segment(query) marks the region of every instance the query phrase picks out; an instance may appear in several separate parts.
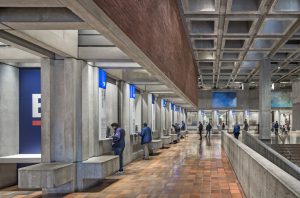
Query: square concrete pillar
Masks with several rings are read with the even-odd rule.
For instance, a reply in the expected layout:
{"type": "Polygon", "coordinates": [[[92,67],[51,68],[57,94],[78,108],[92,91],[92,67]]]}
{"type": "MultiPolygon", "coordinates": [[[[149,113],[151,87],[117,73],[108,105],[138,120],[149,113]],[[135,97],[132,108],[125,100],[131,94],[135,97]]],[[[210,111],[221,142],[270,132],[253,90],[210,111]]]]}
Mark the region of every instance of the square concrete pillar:
{"type": "Polygon", "coordinates": [[[260,64],[260,68],[259,87],[259,134],[259,138],[263,140],[269,140],[271,136],[271,130],[270,132],[271,122],[271,82],[272,68],[269,59],[263,59],[260,64]]]}

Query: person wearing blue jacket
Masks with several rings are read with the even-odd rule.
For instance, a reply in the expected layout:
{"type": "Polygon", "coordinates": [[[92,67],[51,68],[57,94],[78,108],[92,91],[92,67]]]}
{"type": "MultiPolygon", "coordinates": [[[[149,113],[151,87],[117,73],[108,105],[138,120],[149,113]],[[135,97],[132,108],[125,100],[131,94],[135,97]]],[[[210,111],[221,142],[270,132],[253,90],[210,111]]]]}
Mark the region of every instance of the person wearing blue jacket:
{"type": "Polygon", "coordinates": [[[237,140],[240,133],[240,127],[237,122],[234,126],[234,131],[233,129],[234,136],[237,140]]]}
{"type": "Polygon", "coordinates": [[[114,135],[111,137],[113,138],[112,143],[112,148],[114,152],[114,154],[119,156],[119,172],[122,173],[123,171],[123,153],[125,146],[125,130],[120,127],[118,123],[112,123],[111,126],[114,130],[114,135]]]}
{"type": "Polygon", "coordinates": [[[141,135],[141,143],[143,147],[144,151],[144,158],[145,160],[149,160],[149,153],[150,145],[152,141],[152,131],[150,127],[148,127],[147,123],[145,123],[143,124],[143,128],[140,134],[139,132],[140,137],[141,135]]]}

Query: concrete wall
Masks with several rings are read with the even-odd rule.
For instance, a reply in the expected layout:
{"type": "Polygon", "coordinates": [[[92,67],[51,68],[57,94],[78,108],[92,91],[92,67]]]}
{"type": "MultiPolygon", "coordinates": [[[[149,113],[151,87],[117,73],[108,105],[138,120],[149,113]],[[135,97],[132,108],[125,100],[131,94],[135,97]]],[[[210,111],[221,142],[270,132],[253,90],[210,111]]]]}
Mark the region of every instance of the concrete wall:
{"type": "Polygon", "coordinates": [[[243,133],[242,139],[243,138],[244,143],[251,148],[270,161],[279,167],[283,170],[299,180],[300,180],[300,168],[296,165],[291,162],[271,148],[265,144],[257,138],[248,133],[243,133]]]}
{"type": "MultiPolygon", "coordinates": [[[[8,65],[0,64],[0,156],[5,156],[9,155],[18,154],[19,150],[19,70],[16,68],[8,65]]],[[[0,164],[0,188],[16,184],[17,179],[16,170],[17,169],[16,164],[0,164]]]]}
{"type": "Polygon", "coordinates": [[[2,64],[0,64],[0,156],[10,155],[18,153],[19,147],[19,70],[14,67],[2,64]]]}
{"type": "Polygon", "coordinates": [[[107,124],[109,127],[111,123],[116,122],[117,124],[118,120],[118,88],[116,85],[109,83],[107,83],[106,96],[106,101],[107,109],[106,107],[107,115],[107,124]]]}
{"type": "Polygon", "coordinates": [[[261,197],[266,198],[300,197],[300,181],[288,174],[256,152],[241,142],[233,138],[233,136],[225,132],[222,132],[222,146],[225,151],[230,162],[242,187],[246,197],[251,198],[261,197]]]}
{"type": "MultiPolygon", "coordinates": [[[[259,106],[258,89],[253,89],[249,90],[234,90],[235,93],[236,91],[237,97],[237,108],[235,109],[259,109],[259,106]],[[249,91],[249,94],[246,92],[249,91]]],[[[212,92],[214,91],[208,90],[199,90],[198,93],[198,100],[199,108],[203,110],[210,109],[212,109],[212,92]]],[[[214,90],[217,91],[228,91],[226,90],[214,90]]]]}

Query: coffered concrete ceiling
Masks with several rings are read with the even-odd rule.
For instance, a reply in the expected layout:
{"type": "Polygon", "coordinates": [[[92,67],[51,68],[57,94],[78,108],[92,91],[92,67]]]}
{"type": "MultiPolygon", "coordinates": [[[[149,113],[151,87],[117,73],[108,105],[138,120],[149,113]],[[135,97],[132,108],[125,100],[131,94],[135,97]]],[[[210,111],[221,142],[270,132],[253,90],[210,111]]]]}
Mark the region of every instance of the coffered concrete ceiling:
{"type": "Polygon", "coordinates": [[[269,57],[273,66],[272,77],[272,82],[289,82],[298,77],[300,69],[300,23],[299,19],[300,13],[300,0],[178,0],[178,2],[183,20],[186,26],[187,33],[194,51],[194,56],[197,62],[199,74],[198,85],[201,88],[241,88],[241,83],[248,83],[257,84],[260,64],[260,60],[265,57],[269,57]]]}

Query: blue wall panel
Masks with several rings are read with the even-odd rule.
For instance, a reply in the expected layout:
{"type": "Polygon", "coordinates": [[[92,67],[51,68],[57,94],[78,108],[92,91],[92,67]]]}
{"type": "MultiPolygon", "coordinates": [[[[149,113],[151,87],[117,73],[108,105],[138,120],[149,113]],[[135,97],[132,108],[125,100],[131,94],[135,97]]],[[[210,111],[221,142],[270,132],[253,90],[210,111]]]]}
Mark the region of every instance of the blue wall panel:
{"type": "MultiPolygon", "coordinates": [[[[36,154],[41,153],[41,134],[40,117],[33,117],[32,108],[33,110],[33,94],[41,94],[41,84],[40,69],[32,68],[21,68],[19,71],[19,94],[20,98],[19,107],[19,151],[20,154],[36,154]]],[[[37,110],[39,113],[41,110],[39,107],[37,110]]],[[[38,99],[38,103],[41,103],[40,99],[38,99]]]]}

